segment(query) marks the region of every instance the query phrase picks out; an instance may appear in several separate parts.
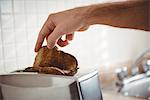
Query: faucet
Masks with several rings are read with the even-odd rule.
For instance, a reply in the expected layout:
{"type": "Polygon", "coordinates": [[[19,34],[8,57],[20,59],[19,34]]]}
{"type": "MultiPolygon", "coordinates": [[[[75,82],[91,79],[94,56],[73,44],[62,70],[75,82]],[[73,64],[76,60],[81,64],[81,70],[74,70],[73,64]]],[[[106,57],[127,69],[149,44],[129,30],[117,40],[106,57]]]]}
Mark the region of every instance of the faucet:
{"type": "Polygon", "coordinates": [[[142,68],[143,66],[144,73],[139,73],[138,67],[134,67],[132,70],[132,75],[129,75],[127,71],[127,67],[125,67],[117,69],[116,74],[117,74],[118,82],[117,80],[116,85],[119,87],[118,92],[119,92],[126,96],[131,96],[143,98],[150,100],[150,59],[146,60],[145,59],[142,63],[142,68]]]}

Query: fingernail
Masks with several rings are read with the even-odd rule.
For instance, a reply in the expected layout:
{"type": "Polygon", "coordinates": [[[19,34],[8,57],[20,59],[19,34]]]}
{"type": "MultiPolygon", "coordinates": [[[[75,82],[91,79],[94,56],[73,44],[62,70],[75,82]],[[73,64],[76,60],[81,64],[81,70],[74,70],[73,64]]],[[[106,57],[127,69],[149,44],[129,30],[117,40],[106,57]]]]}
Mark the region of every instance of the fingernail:
{"type": "Polygon", "coordinates": [[[73,38],[74,37],[70,36],[69,35],[68,40],[72,41],[70,40],[73,40],[73,38]]]}
{"type": "Polygon", "coordinates": [[[69,44],[68,40],[65,40],[64,43],[64,45],[68,45],[69,44]]]}

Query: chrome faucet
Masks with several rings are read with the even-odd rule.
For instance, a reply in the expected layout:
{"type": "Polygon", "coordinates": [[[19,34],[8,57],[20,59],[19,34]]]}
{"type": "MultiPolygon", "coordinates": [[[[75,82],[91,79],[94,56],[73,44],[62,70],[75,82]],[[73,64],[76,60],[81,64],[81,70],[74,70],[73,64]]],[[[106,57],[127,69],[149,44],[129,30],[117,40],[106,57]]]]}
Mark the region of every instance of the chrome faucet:
{"type": "Polygon", "coordinates": [[[131,96],[144,98],[150,100],[150,60],[145,60],[142,65],[143,69],[144,69],[144,73],[140,74],[139,75],[138,67],[134,67],[132,70],[132,75],[128,75],[128,74],[127,70],[124,70],[128,68],[126,67],[122,67],[124,68],[117,69],[116,74],[117,72],[118,82],[115,84],[119,87],[118,92],[119,92],[125,95],[126,96],[131,96]]]}

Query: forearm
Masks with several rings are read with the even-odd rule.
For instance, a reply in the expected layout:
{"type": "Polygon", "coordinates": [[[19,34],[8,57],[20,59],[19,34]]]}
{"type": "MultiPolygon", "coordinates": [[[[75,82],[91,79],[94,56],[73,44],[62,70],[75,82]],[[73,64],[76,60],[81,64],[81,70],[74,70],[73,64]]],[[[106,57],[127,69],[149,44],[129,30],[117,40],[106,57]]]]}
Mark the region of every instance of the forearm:
{"type": "Polygon", "coordinates": [[[119,27],[127,28],[131,28],[145,30],[150,31],[149,18],[149,0],[134,0],[132,1],[119,2],[111,3],[101,4],[89,6],[87,8],[87,13],[86,17],[87,19],[87,23],[88,25],[97,24],[102,24],[114,26],[119,27]]]}

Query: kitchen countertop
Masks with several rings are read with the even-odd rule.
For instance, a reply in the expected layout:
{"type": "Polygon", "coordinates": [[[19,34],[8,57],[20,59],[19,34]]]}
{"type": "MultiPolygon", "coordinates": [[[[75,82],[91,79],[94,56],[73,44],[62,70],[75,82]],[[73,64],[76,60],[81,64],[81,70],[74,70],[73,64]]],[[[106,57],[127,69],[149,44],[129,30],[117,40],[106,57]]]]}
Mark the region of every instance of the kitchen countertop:
{"type": "Polygon", "coordinates": [[[145,99],[132,97],[123,96],[122,94],[118,93],[115,91],[106,90],[102,90],[103,96],[103,100],[147,100],[145,99]]]}

